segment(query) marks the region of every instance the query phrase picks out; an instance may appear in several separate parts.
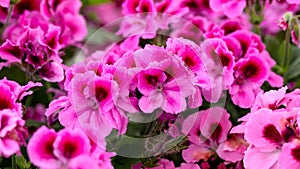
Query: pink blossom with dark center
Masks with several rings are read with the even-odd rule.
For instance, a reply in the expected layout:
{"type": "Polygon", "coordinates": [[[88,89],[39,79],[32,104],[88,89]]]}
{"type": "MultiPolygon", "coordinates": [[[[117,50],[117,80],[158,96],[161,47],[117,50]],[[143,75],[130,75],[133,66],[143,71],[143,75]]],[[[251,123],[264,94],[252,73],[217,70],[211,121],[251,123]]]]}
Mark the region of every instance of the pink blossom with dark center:
{"type": "Polygon", "coordinates": [[[34,133],[28,144],[27,150],[28,152],[29,157],[32,163],[36,165],[36,166],[48,168],[59,168],[61,164],[60,164],[59,160],[54,154],[54,149],[53,144],[57,136],[57,135],[53,129],[49,129],[45,127],[41,127],[34,133]]]}
{"type": "Polygon", "coordinates": [[[176,79],[171,78],[173,77],[167,77],[170,75],[159,69],[152,68],[141,71],[138,75],[138,82],[137,87],[143,95],[139,101],[139,106],[143,112],[147,113],[151,113],[156,109],[161,107],[165,112],[176,114],[185,109],[186,107],[185,99],[184,98],[185,94],[181,93],[185,91],[181,91],[180,86],[176,83],[176,79]]]}
{"type": "Polygon", "coordinates": [[[55,140],[53,143],[53,152],[55,155],[59,160],[64,162],[70,160],[70,159],[83,154],[87,154],[90,152],[91,148],[90,141],[85,134],[78,130],[72,131],[65,129],[66,130],[61,130],[57,135],[55,140]]]}
{"type": "Polygon", "coordinates": [[[54,169],[65,168],[81,168],[83,167],[82,163],[84,159],[88,164],[83,165],[88,167],[103,168],[112,169],[110,158],[112,157],[112,153],[108,153],[98,147],[92,149],[92,145],[88,136],[79,129],[65,129],[61,130],[57,133],[52,129],[42,126],[35,132],[29,142],[27,150],[30,159],[33,164],[39,167],[44,168],[54,169]]]}
{"type": "Polygon", "coordinates": [[[244,59],[240,59],[236,64],[234,68],[234,77],[235,79],[229,90],[229,92],[232,98],[233,102],[241,107],[248,108],[253,104],[255,97],[259,90],[259,88],[267,78],[268,76],[268,71],[266,63],[265,63],[259,58],[255,56],[251,56],[249,57],[244,59]]]}
{"type": "Polygon", "coordinates": [[[295,169],[300,167],[300,144],[299,140],[295,140],[295,141],[285,144],[284,145],[282,148],[282,151],[280,156],[279,157],[278,163],[279,167],[284,168],[288,168],[295,169]]]}
{"type": "MultiPolygon", "coordinates": [[[[183,150],[183,158],[188,162],[197,162],[201,160],[207,161],[209,158],[215,154],[214,150],[217,150],[219,145],[226,140],[228,132],[231,127],[231,123],[229,120],[229,115],[226,110],[219,107],[214,107],[203,111],[201,111],[191,115],[183,122],[182,132],[188,137],[191,144],[188,149],[183,150]]],[[[240,159],[238,156],[234,158],[240,159]]]]}

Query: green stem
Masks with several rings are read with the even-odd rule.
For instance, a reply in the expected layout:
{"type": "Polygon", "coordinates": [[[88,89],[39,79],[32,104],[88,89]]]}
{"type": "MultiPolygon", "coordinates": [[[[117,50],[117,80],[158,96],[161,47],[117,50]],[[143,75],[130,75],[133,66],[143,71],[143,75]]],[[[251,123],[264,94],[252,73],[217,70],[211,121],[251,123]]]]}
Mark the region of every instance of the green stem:
{"type": "Polygon", "coordinates": [[[29,95],[29,97],[28,95],[25,103],[26,108],[28,108],[32,101],[33,97],[33,95],[29,95]]]}
{"type": "Polygon", "coordinates": [[[9,24],[11,17],[14,6],[15,5],[10,5],[9,8],[8,14],[6,19],[5,26],[3,27],[5,27],[9,24]]]}
{"type": "Polygon", "coordinates": [[[290,38],[291,34],[291,30],[292,29],[288,28],[285,35],[285,45],[284,60],[284,68],[286,72],[288,67],[290,61],[289,50],[290,38]]]}
{"type": "Polygon", "coordinates": [[[16,160],[15,155],[13,155],[12,158],[12,169],[17,169],[16,160]]]}
{"type": "Polygon", "coordinates": [[[3,34],[3,32],[5,29],[9,24],[11,17],[14,6],[15,5],[10,4],[8,11],[7,17],[5,23],[1,29],[0,28],[0,33],[3,34]]]}

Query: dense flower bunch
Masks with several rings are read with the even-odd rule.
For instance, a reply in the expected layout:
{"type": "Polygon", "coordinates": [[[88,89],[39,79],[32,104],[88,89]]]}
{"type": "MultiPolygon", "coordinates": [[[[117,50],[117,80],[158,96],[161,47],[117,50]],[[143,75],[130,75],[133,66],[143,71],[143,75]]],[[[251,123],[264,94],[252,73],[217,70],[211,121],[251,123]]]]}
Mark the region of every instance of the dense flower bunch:
{"type": "Polygon", "coordinates": [[[96,168],[94,169],[106,168],[108,169],[113,168],[110,161],[110,157],[114,155],[112,153],[108,153],[99,148],[91,142],[87,136],[83,132],[79,130],[72,130],[66,129],[60,130],[57,134],[53,129],[49,129],[43,126],[36,131],[32,137],[31,141],[28,145],[28,149],[29,157],[32,162],[39,167],[52,169],[67,168],[73,169],[78,168],[96,168]]]}
{"type": "Polygon", "coordinates": [[[256,168],[258,165],[262,168],[270,168],[275,166],[279,168],[298,167],[299,165],[299,156],[298,152],[299,148],[299,129],[298,125],[299,115],[299,89],[289,93],[286,93],[287,87],[284,87],[276,91],[272,90],[264,93],[262,92],[258,95],[252,108],[250,113],[240,120],[244,122],[233,129],[235,131],[244,135],[245,139],[250,145],[250,146],[245,153],[244,162],[246,168],[256,168]],[[262,158],[269,159],[264,163],[257,163],[254,165],[253,161],[258,161],[262,158]]]}
{"type": "MultiPolygon", "coordinates": [[[[5,41],[0,48],[1,59],[5,61],[1,63],[0,69],[4,66],[8,66],[15,63],[19,64],[34,77],[36,73],[43,79],[52,82],[58,82],[63,80],[64,76],[64,68],[61,58],[62,54],[60,50],[79,41],[83,40],[87,33],[86,27],[86,23],[83,17],[78,13],[82,3],[78,0],[74,1],[39,0],[35,1],[26,0],[22,0],[15,5],[14,8],[4,9],[4,12],[10,12],[11,19],[3,33],[2,37],[5,41]]],[[[2,7],[9,7],[9,5],[5,5],[2,7]]],[[[2,13],[4,16],[6,13],[2,13]]]]}
{"type": "Polygon", "coordinates": [[[114,0],[107,2],[71,0],[0,0],[1,43],[0,48],[0,145],[0,168],[18,167],[24,169],[34,168],[53,169],[114,169],[208,169],[212,168],[265,169],[300,168],[300,163],[300,89],[299,49],[300,39],[299,25],[300,0],[268,0],[262,1],[244,0],[114,0]]]}
{"type": "Polygon", "coordinates": [[[0,148],[1,146],[0,154],[1,156],[8,157],[15,153],[20,153],[20,146],[25,144],[25,142],[27,135],[27,131],[25,126],[25,122],[22,118],[22,105],[21,100],[26,96],[32,94],[32,92],[27,90],[37,86],[41,86],[41,83],[35,83],[29,82],[26,86],[21,86],[17,83],[13,81],[8,80],[5,78],[0,81],[0,93],[1,91],[0,100],[0,148]]]}

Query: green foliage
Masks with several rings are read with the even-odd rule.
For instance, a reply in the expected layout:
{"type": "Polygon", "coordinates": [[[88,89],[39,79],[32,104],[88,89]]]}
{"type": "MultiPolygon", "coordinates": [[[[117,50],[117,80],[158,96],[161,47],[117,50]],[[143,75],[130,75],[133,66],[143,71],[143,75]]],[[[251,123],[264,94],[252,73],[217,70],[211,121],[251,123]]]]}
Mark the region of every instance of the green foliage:
{"type": "Polygon", "coordinates": [[[137,158],[131,158],[119,156],[115,156],[114,158],[113,156],[112,163],[115,169],[131,169],[131,166],[139,162],[141,160],[137,158]]]}
{"type": "Polygon", "coordinates": [[[109,2],[112,0],[82,0],[84,6],[85,5],[96,5],[109,2]]]}
{"type": "Polygon", "coordinates": [[[21,169],[30,169],[31,165],[31,163],[26,160],[23,156],[15,156],[15,161],[17,166],[21,169]]]}

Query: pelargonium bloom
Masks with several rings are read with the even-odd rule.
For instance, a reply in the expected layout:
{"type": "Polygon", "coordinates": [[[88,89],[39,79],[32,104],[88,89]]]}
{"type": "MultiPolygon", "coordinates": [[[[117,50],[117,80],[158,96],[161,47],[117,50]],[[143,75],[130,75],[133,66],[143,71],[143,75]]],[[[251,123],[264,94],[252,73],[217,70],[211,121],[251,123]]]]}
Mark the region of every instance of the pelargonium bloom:
{"type": "Polygon", "coordinates": [[[30,141],[27,148],[28,154],[31,162],[37,166],[44,168],[59,168],[61,164],[60,165],[59,159],[56,158],[53,151],[54,149],[53,144],[57,136],[56,132],[52,129],[48,129],[48,128],[42,126],[36,131],[30,140],[30,141]]]}
{"type": "Polygon", "coordinates": [[[297,130],[297,126],[294,125],[296,121],[296,117],[299,110],[295,109],[289,112],[276,112],[266,108],[262,108],[254,112],[250,117],[246,123],[245,134],[245,138],[251,145],[245,153],[244,163],[246,167],[253,168],[253,162],[259,160],[259,158],[263,158],[268,159],[269,163],[259,163],[260,167],[265,168],[273,166],[278,164],[280,154],[282,153],[281,150],[285,144],[292,142],[296,140],[298,134],[297,130]],[[253,158],[253,154],[257,154],[259,155],[253,158]]]}
{"type": "Polygon", "coordinates": [[[111,157],[110,153],[103,151],[98,151],[99,148],[93,148],[89,138],[79,129],[72,130],[70,129],[65,129],[61,130],[57,133],[52,129],[42,126],[35,132],[29,142],[27,149],[29,157],[32,163],[37,166],[45,169],[49,168],[53,169],[66,168],[78,168],[83,167],[81,161],[89,162],[88,166],[92,166],[98,168],[104,167],[111,168],[111,165],[105,157],[111,157]]]}
{"type": "Polygon", "coordinates": [[[244,58],[239,60],[236,64],[234,72],[234,75],[235,79],[230,89],[229,88],[229,92],[234,103],[239,106],[244,108],[248,108],[253,104],[255,97],[259,90],[259,88],[267,78],[268,76],[268,68],[266,64],[259,58],[255,56],[249,56],[248,58],[244,58]]]}
{"type": "Polygon", "coordinates": [[[5,78],[0,80],[0,111],[2,110],[9,109],[14,111],[18,113],[21,118],[22,114],[22,106],[20,102],[25,96],[32,94],[32,93],[33,92],[28,90],[34,87],[42,86],[42,84],[40,83],[36,83],[30,82],[26,85],[25,86],[21,86],[17,83],[13,81],[8,80],[5,78]]]}
{"type": "Polygon", "coordinates": [[[210,2],[209,0],[210,8],[215,12],[224,12],[225,15],[229,17],[235,17],[240,16],[246,6],[246,1],[244,0],[228,0],[224,1],[220,0],[211,0],[210,2]]]}
{"type": "Polygon", "coordinates": [[[59,160],[64,162],[82,154],[87,154],[90,152],[91,148],[90,141],[86,136],[84,133],[76,131],[70,132],[72,131],[64,130],[60,130],[60,131],[57,135],[55,140],[53,143],[53,152],[55,155],[59,160]]]}
{"type": "Polygon", "coordinates": [[[1,146],[0,152],[0,156],[8,157],[16,153],[20,152],[20,145],[24,144],[25,143],[26,131],[24,125],[25,125],[25,121],[21,119],[20,115],[16,111],[8,109],[5,109],[0,111],[0,148],[1,146]]]}
{"type": "Polygon", "coordinates": [[[296,140],[294,141],[283,145],[281,155],[279,156],[278,165],[279,167],[284,168],[288,168],[295,169],[300,167],[300,157],[299,159],[300,144],[299,140],[296,140]]]}
{"type": "Polygon", "coordinates": [[[235,59],[232,52],[229,50],[226,44],[222,39],[218,38],[212,38],[204,41],[201,46],[203,50],[203,55],[208,57],[205,59],[205,63],[209,73],[210,77],[213,79],[214,83],[212,89],[202,89],[202,93],[203,93],[205,99],[210,102],[217,102],[221,96],[223,89],[228,89],[231,85],[233,82],[233,69],[235,65],[235,59]]]}
{"type": "Polygon", "coordinates": [[[204,110],[191,115],[183,122],[182,132],[187,135],[191,144],[188,149],[183,150],[183,158],[188,162],[198,162],[199,160],[203,160],[207,161],[215,152],[212,150],[217,150],[219,144],[225,141],[227,137],[228,132],[231,127],[231,123],[229,120],[229,115],[226,110],[219,107],[214,107],[204,111],[204,110]]]}
{"type": "Polygon", "coordinates": [[[140,72],[138,75],[138,82],[137,87],[143,95],[139,102],[139,106],[144,113],[150,113],[157,108],[161,108],[165,111],[171,113],[178,113],[186,108],[185,96],[184,91],[181,91],[180,86],[176,83],[176,79],[171,78],[173,77],[168,77],[168,74],[163,71],[159,69],[150,68],[140,72]]]}

